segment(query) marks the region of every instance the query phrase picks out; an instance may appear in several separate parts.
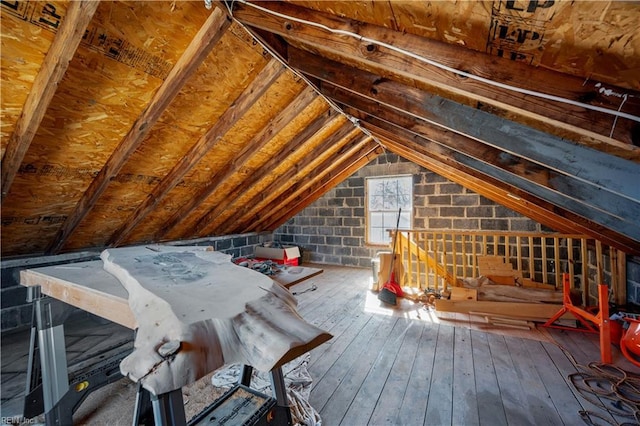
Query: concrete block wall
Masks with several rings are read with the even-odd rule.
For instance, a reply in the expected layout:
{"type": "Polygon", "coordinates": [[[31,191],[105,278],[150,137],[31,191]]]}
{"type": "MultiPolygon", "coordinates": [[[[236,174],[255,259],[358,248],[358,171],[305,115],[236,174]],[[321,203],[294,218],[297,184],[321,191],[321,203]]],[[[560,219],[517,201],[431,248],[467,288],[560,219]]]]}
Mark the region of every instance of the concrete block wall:
{"type": "MultiPolygon", "coordinates": [[[[100,251],[79,252],[53,256],[25,257],[15,259],[3,260],[0,269],[1,284],[0,291],[1,306],[0,313],[0,329],[2,333],[19,330],[29,327],[31,323],[32,305],[26,301],[27,289],[19,284],[20,280],[20,270],[62,264],[86,261],[99,259],[100,251]]],[[[185,240],[171,243],[175,245],[188,245],[211,246],[216,250],[229,254],[235,257],[247,256],[253,254],[255,246],[264,242],[273,241],[272,233],[249,233],[245,234],[206,238],[195,240],[185,240]]]]}
{"type": "Polygon", "coordinates": [[[365,237],[366,230],[365,213],[365,177],[373,177],[411,174],[414,180],[413,211],[413,229],[529,231],[539,232],[545,230],[542,225],[460,186],[394,154],[387,153],[380,156],[277,229],[274,233],[274,239],[301,247],[304,261],[364,267],[371,267],[371,260],[378,251],[388,250],[388,247],[367,245],[365,237]]]}

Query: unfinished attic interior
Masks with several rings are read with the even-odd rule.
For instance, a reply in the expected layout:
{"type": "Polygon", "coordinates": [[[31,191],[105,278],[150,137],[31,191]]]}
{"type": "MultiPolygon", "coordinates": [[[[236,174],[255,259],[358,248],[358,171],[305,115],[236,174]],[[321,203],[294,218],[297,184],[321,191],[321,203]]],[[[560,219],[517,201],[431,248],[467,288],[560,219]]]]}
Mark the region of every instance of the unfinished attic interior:
{"type": "Polygon", "coordinates": [[[532,0],[454,1],[1,1],[1,35],[1,418],[61,424],[200,424],[243,400],[261,408],[251,415],[280,424],[372,424],[488,425],[640,423],[640,94],[640,2],[532,0]],[[302,392],[289,390],[290,375],[305,372],[302,392]],[[589,386],[594,382],[618,384],[605,394],[589,386]]]}

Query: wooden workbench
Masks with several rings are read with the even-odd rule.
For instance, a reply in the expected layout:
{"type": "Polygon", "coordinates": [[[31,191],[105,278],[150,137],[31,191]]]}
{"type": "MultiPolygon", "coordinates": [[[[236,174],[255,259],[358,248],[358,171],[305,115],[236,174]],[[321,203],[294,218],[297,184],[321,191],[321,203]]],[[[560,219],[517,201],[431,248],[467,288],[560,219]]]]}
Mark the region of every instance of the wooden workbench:
{"type": "MultiPolygon", "coordinates": [[[[73,306],[127,327],[138,330],[134,352],[121,363],[122,372],[154,394],[166,393],[191,383],[225,364],[236,363],[251,365],[262,371],[270,371],[330,339],[331,335],[303,320],[295,310],[296,300],[289,292],[265,275],[226,261],[223,254],[206,250],[202,247],[153,246],[104,250],[103,260],[31,269],[21,272],[21,283],[26,286],[40,286],[42,293],[73,306]],[[177,352],[164,357],[159,349],[169,343],[177,345],[177,352]],[[177,263],[167,266],[165,259],[177,263]],[[167,268],[173,268],[173,272],[166,274],[167,268]]],[[[288,287],[323,271],[315,268],[290,267],[273,278],[288,287]]]]}

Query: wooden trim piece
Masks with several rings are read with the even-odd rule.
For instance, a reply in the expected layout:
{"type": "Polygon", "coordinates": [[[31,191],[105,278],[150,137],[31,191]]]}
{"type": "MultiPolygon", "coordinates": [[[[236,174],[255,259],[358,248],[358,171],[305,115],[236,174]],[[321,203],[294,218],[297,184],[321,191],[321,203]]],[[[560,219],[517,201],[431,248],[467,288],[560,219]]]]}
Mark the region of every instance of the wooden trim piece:
{"type": "Polygon", "coordinates": [[[197,163],[206,155],[253,105],[276,80],[284,73],[285,69],[277,60],[272,59],[249,85],[219,118],[216,122],[179,161],[162,180],[146,197],[131,216],[109,237],[107,245],[117,245],[123,241],[141,220],[153,210],[159,203],[181,180],[189,171],[197,163]]]}
{"type": "MultiPolygon", "coordinates": [[[[271,141],[273,137],[285,127],[299,114],[316,99],[317,94],[311,87],[305,87],[296,98],[274,117],[235,157],[226,167],[221,168],[219,172],[212,176],[206,185],[198,194],[194,196],[168,219],[156,235],[156,240],[160,239],[169,232],[180,222],[186,218],[203,202],[210,196],[230,177],[236,173],[253,156],[271,141]]],[[[196,229],[194,225],[187,231],[183,233],[181,239],[190,238],[197,234],[202,229],[196,229]]]]}
{"type": "MultiPolygon", "coordinates": [[[[324,26],[323,28],[269,13],[240,3],[235,4],[233,15],[242,23],[282,36],[289,44],[318,53],[324,57],[376,73],[380,77],[409,82],[446,98],[457,99],[468,106],[485,108],[504,117],[510,117],[526,125],[617,155],[625,156],[638,149],[632,145],[634,121],[626,119],[616,121],[625,127],[617,129],[612,140],[610,136],[612,115],[549,100],[540,100],[458,75],[370,41],[378,40],[456,69],[471,70],[476,75],[492,80],[500,76],[500,80],[513,86],[535,91],[543,86],[547,94],[582,102],[593,97],[599,98],[589,101],[594,105],[607,105],[610,110],[618,110],[618,101],[604,98],[598,91],[598,81],[590,81],[542,68],[494,57],[480,52],[406,33],[279,2],[261,3],[263,8],[306,21],[314,22],[324,26]],[[366,38],[365,40],[333,33],[325,28],[341,29],[366,38]]],[[[640,108],[640,101],[634,101],[634,105],[625,105],[623,109],[636,116],[640,108]]],[[[616,88],[621,93],[640,94],[630,89],[616,88]]]]}
{"type": "Polygon", "coordinates": [[[1,164],[1,201],[3,201],[8,193],[19,168],[61,80],[62,80],[88,26],[100,3],[99,1],[83,0],[70,2],[68,9],[60,28],[47,53],[26,100],[13,132],[8,142],[1,164]]]}
{"type": "MultiPolygon", "coordinates": [[[[516,318],[520,317],[533,318],[540,320],[548,320],[562,308],[562,304],[531,303],[511,302],[477,301],[469,301],[465,300],[455,301],[443,299],[439,299],[435,301],[436,312],[455,312],[462,313],[479,312],[516,318]]],[[[563,319],[575,319],[568,313],[560,317],[563,319]]]]}
{"type": "Polygon", "coordinates": [[[108,186],[112,177],[118,173],[138,146],[142,143],[145,137],[167,107],[177,95],[183,86],[210,52],[218,41],[225,33],[231,22],[220,8],[216,8],[210,15],[162,84],[154,95],[149,104],[136,120],[131,128],[107,161],[97,176],[91,183],[47,249],[47,253],[57,253],[64,245],[71,234],[91,210],[108,186]]]}

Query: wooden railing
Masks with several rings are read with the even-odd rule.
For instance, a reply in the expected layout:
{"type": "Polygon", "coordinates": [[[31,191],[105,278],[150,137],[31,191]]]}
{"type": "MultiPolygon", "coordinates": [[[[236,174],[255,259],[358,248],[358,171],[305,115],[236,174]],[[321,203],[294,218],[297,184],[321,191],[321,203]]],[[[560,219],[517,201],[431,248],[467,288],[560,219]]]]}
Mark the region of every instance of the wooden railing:
{"type": "Polygon", "coordinates": [[[452,286],[461,285],[460,280],[479,277],[478,260],[488,256],[498,256],[520,273],[524,280],[531,283],[562,288],[562,273],[567,272],[574,289],[581,290],[585,307],[597,303],[597,284],[608,284],[614,301],[619,304],[626,304],[625,254],[612,247],[603,245],[598,241],[583,235],[576,235],[552,233],[530,233],[496,232],[401,230],[396,245],[396,251],[403,261],[405,272],[401,282],[405,286],[423,290],[443,291],[452,286]]]}

